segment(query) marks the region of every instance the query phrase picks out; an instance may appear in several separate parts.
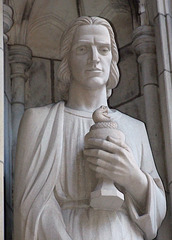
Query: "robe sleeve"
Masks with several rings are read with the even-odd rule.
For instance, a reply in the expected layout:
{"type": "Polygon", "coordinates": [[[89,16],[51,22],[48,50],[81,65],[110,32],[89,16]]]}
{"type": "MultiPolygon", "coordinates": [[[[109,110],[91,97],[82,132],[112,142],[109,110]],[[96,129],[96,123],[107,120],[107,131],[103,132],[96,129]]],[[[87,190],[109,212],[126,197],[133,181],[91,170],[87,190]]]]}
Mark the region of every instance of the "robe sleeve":
{"type": "Polygon", "coordinates": [[[142,156],[141,169],[145,174],[148,180],[148,188],[146,204],[145,210],[141,210],[132,198],[128,193],[125,196],[126,201],[131,219],[133,220],[143,233],[145,237],[145,239],[150,240],[155,238],[157,234],[157,231],[161,224],[163,219],[164,219],[166,211],[166,202],[164,190],[163,185],[157,172],[154,162],[149,142],[146,130],[144,125],[143,124],[141,131],[141,135],[142,141],[141,139],[142,149],[142,156]]]}

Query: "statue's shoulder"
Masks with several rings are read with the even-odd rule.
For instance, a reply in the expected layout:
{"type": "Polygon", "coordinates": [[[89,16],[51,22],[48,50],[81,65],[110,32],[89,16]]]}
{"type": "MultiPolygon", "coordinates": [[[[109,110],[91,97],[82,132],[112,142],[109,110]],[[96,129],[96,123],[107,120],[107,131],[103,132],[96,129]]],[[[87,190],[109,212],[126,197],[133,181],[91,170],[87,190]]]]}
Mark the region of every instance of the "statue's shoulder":
{"type": "Polygon", "coordinates": [[[145,123],[140,120],[137,119],[128,115],[117,110],[119,117],[119,122],[121,122],[121,124],[126,124],[134,128],[143,128],[145,127],[145,123]]]}
{"type": "Polygon", "coordinates": [[[36,107],[27,109],[24,114],[22,118],[21,125],[24,125],[24,127],[29,125],[36,126],[41,126],[44,122],[46,118],[49,114],[51,110],[56,108],[61,104],[63,104],[63,102],[58,102],[60,103],[55,103],[40,107],[36,107]]]}
{"type": "Polygon", "coordinates": [[[24,114],[25,115],[32,115],[30,116],[37,114],[35,115],[45,114],[49,112],[50,110],[55,104],[50,104],[43,106],[39,107],[35,107],[27,109],[24,114]]]}
{"type": "Polygon", "coordinates": [[[59,103],[54,103],[39,107],[30,108],[25,111],[24,116],[31,117],[31,118],[35,117],[33,118],[38,117],[43,117],[47,115],[53,108],[55,108],[61,104],[63,104],[63,102],[57,102],[59,103]]]}

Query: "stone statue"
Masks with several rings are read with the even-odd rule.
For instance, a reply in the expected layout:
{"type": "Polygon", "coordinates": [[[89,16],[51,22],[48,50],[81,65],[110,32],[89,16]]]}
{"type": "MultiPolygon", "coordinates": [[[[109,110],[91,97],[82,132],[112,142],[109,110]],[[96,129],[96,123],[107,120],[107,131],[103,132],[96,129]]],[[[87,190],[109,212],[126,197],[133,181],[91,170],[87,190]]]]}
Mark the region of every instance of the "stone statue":
{"type": "Polygon", "coordinates": [[[165,215],[166,204],[163,186],[155,167],[146,131],[143,123],[116,110],[109,110],[107,103],[107,99],[110,95],[113,88],[118,84],[119,74],[117,66],[118,54],[112,28],[106,20],[96,17],[80,17],[74,21],[64,34],[62,41],[61,52],[62,61],[59,70],[59,93],[63,101],[43,107],[26,110],[20,125],[16,157],[14,199],[14,240],[104,240],[111,239],[120,240],[124,239],[133,240],[153,239],[165,215]],[[94,192],[99,181],[98,179],[107,179],[112,182],[124,196],[124,201],[120,209],[110,211],[102,209],[96,210],[90,206],[90,200],[91,192],[94,192]],[[112,129],[123,133],[116,138],[109,133],[107,138],[92,138],[90,128],[94,123],[92,119],[92,113],[102,105],[108,107],[108,114],[112,121],[116,123],[118,129],[112,129]],[[87,145],[84,149],[84,139],[87,134],[87,145]]]}

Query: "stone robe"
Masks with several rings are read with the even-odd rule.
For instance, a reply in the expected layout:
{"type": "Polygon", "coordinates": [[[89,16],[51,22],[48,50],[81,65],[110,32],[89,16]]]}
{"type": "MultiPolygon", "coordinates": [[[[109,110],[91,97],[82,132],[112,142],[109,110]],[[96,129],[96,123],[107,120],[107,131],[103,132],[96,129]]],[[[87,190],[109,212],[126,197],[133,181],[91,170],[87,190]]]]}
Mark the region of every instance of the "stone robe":
{"type": "Polygon", "coordinates": [[[89,207],[89,198],[90,192],[94,189],[97,180],[89,169],[83,155],[82,151],[84,147],[84,135],[88,132],[90,127],[93,123],[90,114],[75,110],[65,108],[63,102],[57,104],[44,107],[27,110],[22,120],[19,132],[16,160],[14,199],[14,240],[89,240],[93,239],[102,240],[108,239],[123,240],[133,240],[152,239],[156,236],[157,230],[160,225],[165,214],[165,198],[162,184],[155,167],[145,128],[143,123],[117,111],[111,114],[111,118],[118,123],[119,129],[126,135],[126,142],[132,150],[135,159],[140,168],[147,176],[149,186],[146,207],[144,211],[140,209],[128,193],[125,191],[125,201],[119,212],[97,211],[89,207]]]}

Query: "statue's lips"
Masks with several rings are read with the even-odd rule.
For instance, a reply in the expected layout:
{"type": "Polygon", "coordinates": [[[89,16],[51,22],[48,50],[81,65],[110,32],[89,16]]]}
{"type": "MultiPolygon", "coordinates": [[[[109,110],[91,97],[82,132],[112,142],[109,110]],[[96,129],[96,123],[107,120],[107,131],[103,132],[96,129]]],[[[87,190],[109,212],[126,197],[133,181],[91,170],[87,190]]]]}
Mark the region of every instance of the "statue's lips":
{"type": "Polygon", "coordinates": [[[87,77],[100,77],[102,75],[103,71],[100,69],[89,69],[87,70],[86,70],[85,74],[89,76],[87,77]]]}
{"type": "Polygon", "coordinates": [[[102,70],[97,68],[95,69],[88,69],[85,71],[89,72],[93,72],[98,73],[102,72],[102,70]]]}

